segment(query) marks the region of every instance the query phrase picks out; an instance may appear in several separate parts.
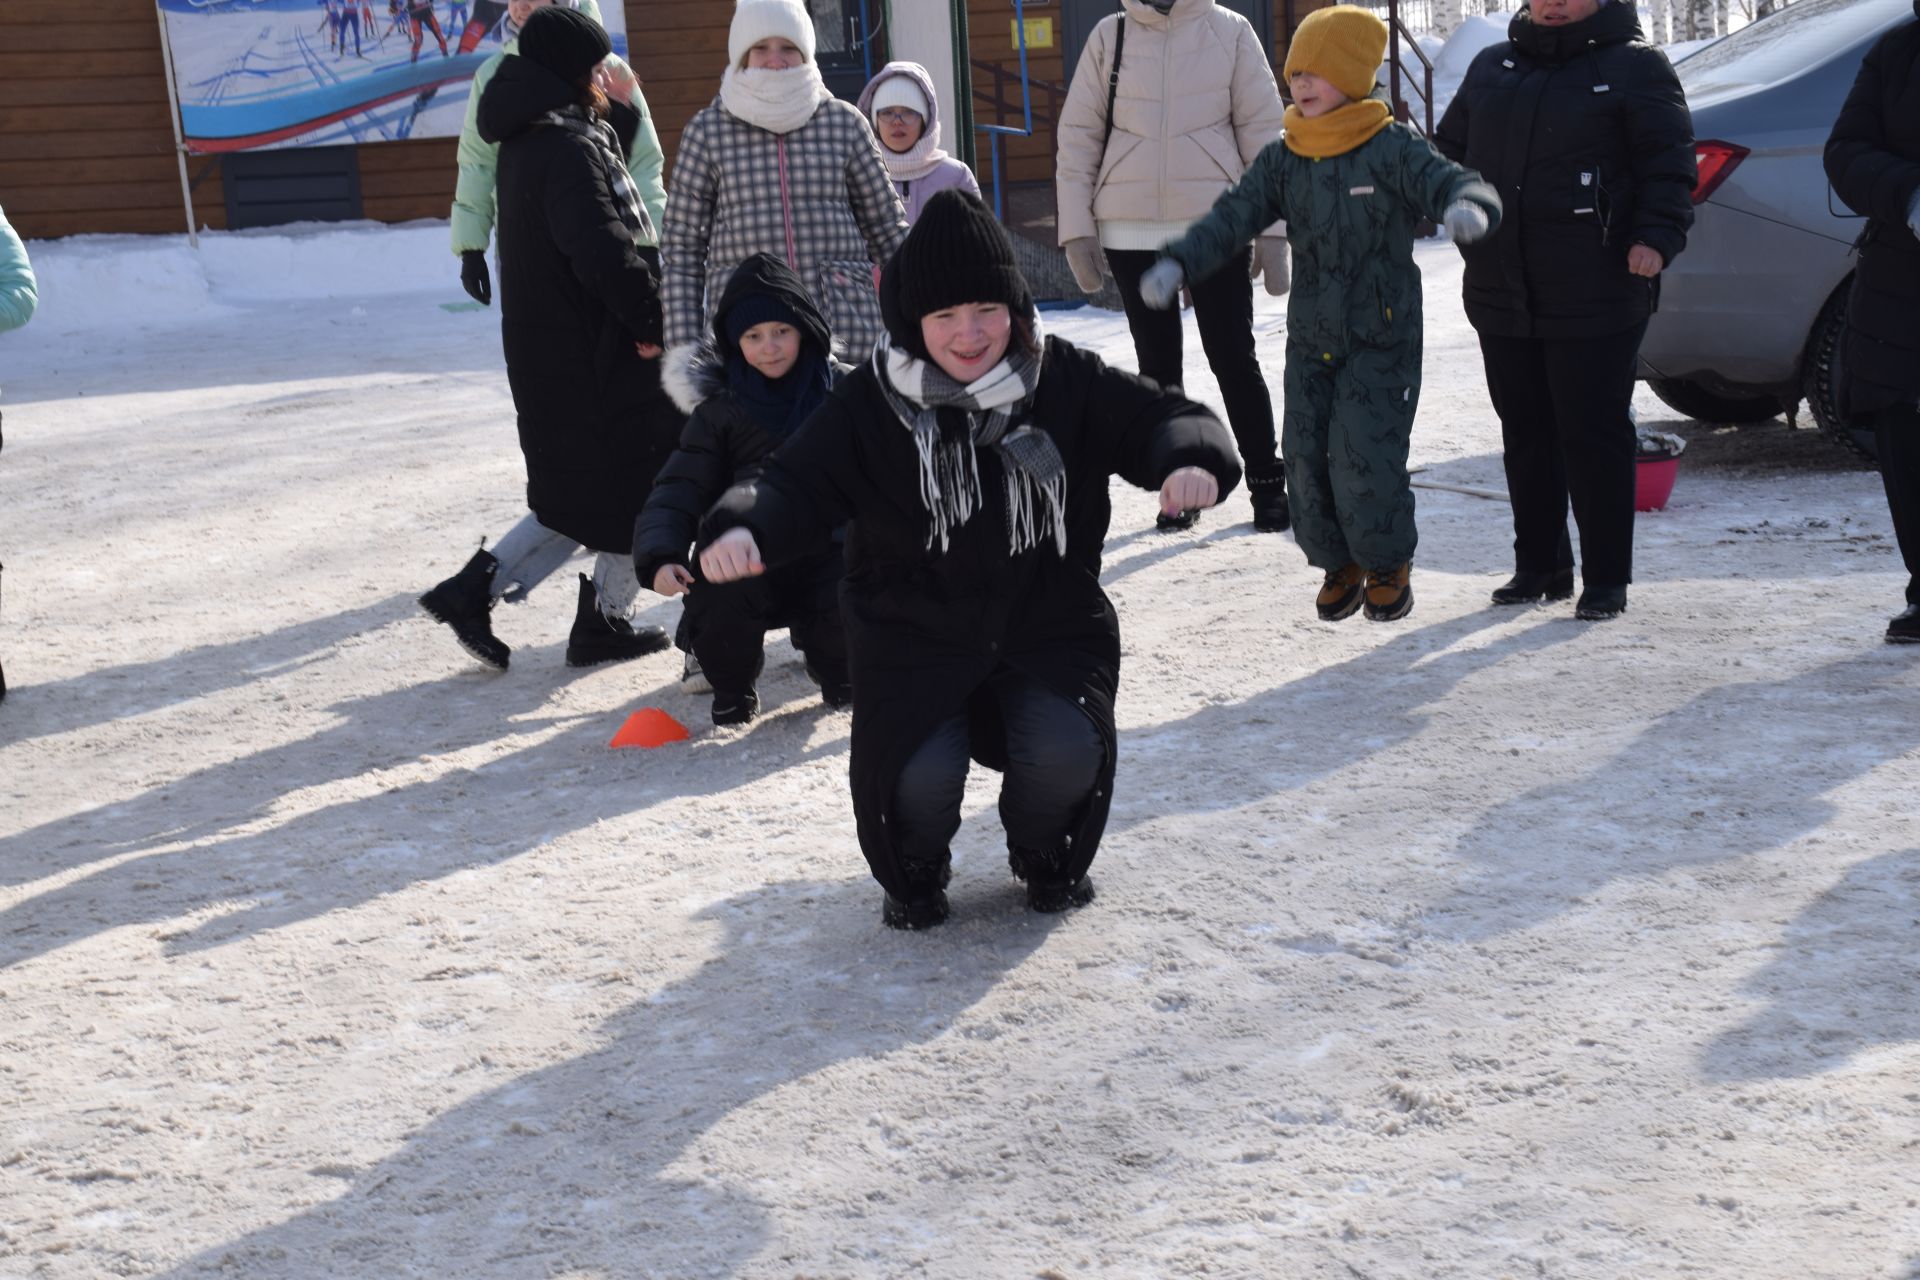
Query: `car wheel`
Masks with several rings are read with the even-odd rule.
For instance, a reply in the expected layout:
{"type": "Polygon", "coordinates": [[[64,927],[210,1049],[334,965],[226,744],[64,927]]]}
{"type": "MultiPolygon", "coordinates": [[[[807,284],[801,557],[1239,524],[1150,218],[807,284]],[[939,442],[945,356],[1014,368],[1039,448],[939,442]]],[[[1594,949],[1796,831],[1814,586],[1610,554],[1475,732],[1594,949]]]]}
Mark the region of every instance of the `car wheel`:
{"type": "Polygon", "coordinates": [[[1669,407],[1691,419],[1712,424],[1747,425],[1762,422],[1781,415],[1784,408],[1777,397],[1764,394],[1752,396],[1733,397],[1714,394],[1696,383],[1675,379],[1651,379],[1649,385],[1654,394],[1669,407]]]}
{"type": "Polygon", "coordinates": [[[1821,309],[1809,338],[1803,361],[1803,392],[1816,423],[1826,436],[1870,461],[1877,461],[1873,431],[1858,426],[1844,413],[1840,404],[1834,366],[1845,328],[1849,295],[1852,281],[1850,276],[1821,309]]]}

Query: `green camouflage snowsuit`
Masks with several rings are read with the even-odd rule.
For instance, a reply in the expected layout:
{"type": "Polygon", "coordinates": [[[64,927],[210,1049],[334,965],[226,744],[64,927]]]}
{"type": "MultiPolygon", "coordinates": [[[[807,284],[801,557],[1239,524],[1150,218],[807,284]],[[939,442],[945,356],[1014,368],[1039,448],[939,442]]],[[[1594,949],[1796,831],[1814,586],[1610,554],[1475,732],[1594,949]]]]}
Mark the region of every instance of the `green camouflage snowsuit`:
{"type": "Polygon", "coordinates": [[[1313,566],[1332,571],[1354,562],[1369,570],[1390,570],[1412,559],[1417,539],[1406,463],[1421,381],[1422,343],[1421,282],[1411,249],[1417,217],[1440,221],[1447,206],[1462,198],[1480,205],[1497,226],[1501,201],[1479,175],[1443,158],[1413,130],[1395,122],[1351,152],[1318,160],[1297,155],[1278,140],[1266,146],[1239,182],[1218,199],[1209,214],[1162,250],[1195,281],[1236,260],[1256,235],[1277,220],[1286,220],[1295,265],[1288,311],[1282,449],[1296,540],[1313,566]]]}

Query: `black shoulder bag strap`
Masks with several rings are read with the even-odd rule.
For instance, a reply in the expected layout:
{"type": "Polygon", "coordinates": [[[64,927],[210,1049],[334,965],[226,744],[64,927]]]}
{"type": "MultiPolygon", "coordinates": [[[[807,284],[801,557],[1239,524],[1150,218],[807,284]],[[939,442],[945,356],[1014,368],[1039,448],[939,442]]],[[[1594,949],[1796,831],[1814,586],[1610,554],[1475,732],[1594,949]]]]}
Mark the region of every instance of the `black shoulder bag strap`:
{"type": "Polygon", "coordinates": [[[1096,168],[1096,175],[1103,164],[1113,128],[1113,122],[1126,26],[1126,15],[1123,9],[1118,16],[1116,37],[1109,77],[1105,132],[1103,138],[1100,161],[1096,168]]]}

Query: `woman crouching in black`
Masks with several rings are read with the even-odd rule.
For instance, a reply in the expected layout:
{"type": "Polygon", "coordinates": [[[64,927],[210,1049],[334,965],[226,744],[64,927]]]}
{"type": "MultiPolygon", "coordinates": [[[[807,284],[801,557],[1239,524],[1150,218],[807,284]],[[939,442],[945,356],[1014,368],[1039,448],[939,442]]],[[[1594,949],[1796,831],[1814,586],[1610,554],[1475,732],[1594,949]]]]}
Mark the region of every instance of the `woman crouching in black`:
{"type": "Polygon", "coordinates": [[[1098,581],[1112,474],[1159,493],[1162,512],[1213,507],[1241,478],[1231,435],[1206,408],[1118,370],[1042,330],[1006,234],[978,198],[947,191],[933,198],[881,278],[887,338],[773,457],[758,480],[729,489],[705,520],[700,565],[716,583],[755,575],[813,547],[827,529],[848,522],[843,606],[853,687],[851,787],[862,851],[886,894],[882,920],[894,928],[923,929],[946,919],[950,856],[970,757],[1005,774],[999,801],[1013,868],[1034,911],[1059,912],[1093,898],[1088,872],[1107,819],[1116,760],[1115,704],[1120,652],[1117,618],[1098,581]]]}

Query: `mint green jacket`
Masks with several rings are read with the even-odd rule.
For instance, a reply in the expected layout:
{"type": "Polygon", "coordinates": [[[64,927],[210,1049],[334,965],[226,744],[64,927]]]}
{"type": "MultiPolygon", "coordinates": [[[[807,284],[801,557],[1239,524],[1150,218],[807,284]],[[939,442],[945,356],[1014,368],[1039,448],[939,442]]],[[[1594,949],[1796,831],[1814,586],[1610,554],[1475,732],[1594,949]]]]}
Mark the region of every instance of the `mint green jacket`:
{"type": "MultiPolygon", "coordinates": [[[[517,52],[517,40],[511,40],[477,69],[472,82],[458,148],[458,179],[451,214],[451,241],[454,254],[487,250],[495,217],[496,162],[498,146],[481,140],[476,123],[481,96],[505,55],[517,52]]],[[[628,160],[628,168],[654,228],[663,224],[666,200],[663,151],[644,96],[636,89],[630,102],[641,118],[628,160]]],[[[601,18],[595,0],[580,0],[578,8],[597,21],[601,18]]]]}
{"type": "Polygon", "coordinates": [[[37,284],[22,241],[0,210],[0,331],[18,328],[26,323],[35,311],[38,299],[37,284]]]}

